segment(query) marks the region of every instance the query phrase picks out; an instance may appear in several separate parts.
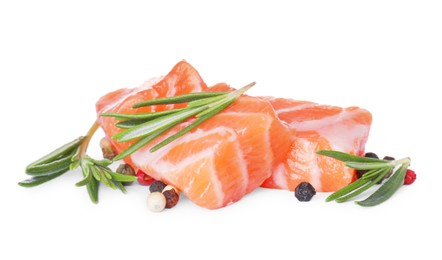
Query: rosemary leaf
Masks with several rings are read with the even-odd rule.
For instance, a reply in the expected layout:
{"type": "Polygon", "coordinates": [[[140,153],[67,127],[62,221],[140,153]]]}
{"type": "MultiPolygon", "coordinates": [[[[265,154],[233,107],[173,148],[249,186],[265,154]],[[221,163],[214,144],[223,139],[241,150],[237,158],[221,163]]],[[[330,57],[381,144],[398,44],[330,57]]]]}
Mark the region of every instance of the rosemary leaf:
{"type": "Polygon", "coordinates": [[[386,168],[390,167],[390,168],[394,166],[393,162],[383,161],[379,162],[345,162],[345,166],[356,169],[361,170],[366,170],[382,168],[386,168]]]}
{"type": "Polygon", "coordinates": [[[27,167],[25,172],[29,175],[46,175],[58,172],[63,169],[68,168],[71,163],[71,156],[67,156],[60,159],[57,159],[53,161],[48,162],[30,166],[27,167]]]}
{"type": "Polygon", "coordinates": [[[60,176],[70,170],[68,169],[70,168],[64,168],[66,169],[62,169],[58,172],[52,173],[52,174],[36,176],[29,179],[27,179],[18,183],[18,185],[22,186],[23,187],[33,187],[42,184],[60,176]]]}
{"type": "Polygon", "coordinates": [[[90,171],[95,179],[95,180],[100,181],[101,181],[101,175],[97,168],[98,167],[90,167],[90,171]]]}
{"type": "Polygon", "coordinates": [[[197,92],[195,93],[185,94],[177,96],[168,97],[149,100],[138,103],[134,105],[133,104],[133,108],[137,108],[145,106],[155,105],[162,104],[172,104],[183,103],[192,101],[204,98],[212,97],[216,96],[223,95],[230,92],[197,92]]]}
{"type": "Polygon", "coordinates": [[[131,182],[137,180],[137,178],[136,176],[132,176],[121,174],[114,172],[110,172],[111,177],[112,175],[112,180],[116,181],[117,182],[131,182]]]}
{"type": "Polygon", "coordinates": [[[227,96],[225,95],[222,95],[218,96],[207,98],[196,100],[188,103],[188,107],[190,108],[194,107],[198,107],[210,104],[214,104],[214,103],[219,101],[225,98],[227,96]]]}
{"type": "Polygon", "coordinates": [[[83,174],[85,175],[84,179],[83,179],[75,184],[78,187],[84,186],[88,184],[91,180],[93,178],[92,174],[90,174],[89,168],[85,168],[84,170],[83,168],[83,174]]]}
{"type": "Polygon", "coordinates": [[[330,150],[318,150],[316,153],[320,155],[331,157],[340,161],[347,162],[347,161],[356,162],[365,162],[369,163],[374,162],[385,162],[385,161],[373,158],[365,157],[358,156],[349,154],[342,152],[330,150]]]}
{"type": "Polygon", "coordinates": [[[385,167],[387,168],[382,168],[372,169],[363,174],[361,178],[364,179],[371,179],[375,177],[382,171],[384,170],[382,169],[386,169],[391,170],[392,167],[385,167]]]}
{"type": "Polygon", "coordinates": [[[87,190],[90,198],[93,203],[98,203],[98,198],[99,182],[94,178],[92,178],[90,182],[87,185],[87,190]]]}
{"type": "Polygon", "coordinates": [[[143,119],[133,119],[131,120],[127,120],[118,122],[116,125],[119,128],[128,129],[134,127],[135,127],[142,124],[147,122],[147,120],[143,119]]]}
{"type": "Polygon", "coordinates": [[[124,193],[125,193],[127,192],[124,186],[121,182],[117,181],[114,181],[115,185],[124,193]]]}
{"type": "Polygon", "coordinates": [[[196,107],[198,108],[187,109],[174,114],[167,115],[142,124],[132,128],[123,131],[113,136],[112,138],[117,139],[121,142],[127,141],[146,136],[153,133],[157,131],[166,129],[170,126],[174,126],[184,121],[188,118],[200,112],[206,108],[204,107],[196,107]]]}
{"type": "Polygon", "coordinates": [[[26,171],[27,171],[38,165],[46,164],[55,161],[55,160],[65,156],[65,155],[69,154],[75,149],[77,149],[84,139],[84,137],[82,136],[56,149],[50,153],[35,161],[30,164],[26,167],[26,171]]]}
{"type": "Polygon", "coordinates": [[[346,195],[335,200],[338,202],[344,202],[360,194],[368,189],[384,178],[386,174],[390,171],[390,168],[383,168],[381,169],[380,169],[378,174],[376,178],[366,185],[365,185],[354,191],[353,192],[346,195]]]}
{"type": "Polygon", "coordinates": [[[137,119],[144,119],[148,120],[157,118],[166,115],[178,112],[184,110],[183,108],[178,108],[180,109],[174,109],[166,110],[158,112],[153,112],[143,113],[131,114],[111,113],[104,113],[99,116],[114,117],[118,120],[137,119]]]}
{"type": "Polygon", "coordinates": [[[333,193],[329,196],[326,198],[326,202],[328,202],[332,201],[349,193],[361,187],[370,181],[368,180],[362,179],[358,179],[352,183],[333,193]]]}
{"type": "Polygon", "coordinates": [[[409,165],[408,163],[405,163],[400,166],[390,178],[376,191],[366,199],[362,201],[357,201],[356,203],[361,206],[375,206],[384,202],[390,198],[403,184],[407,169],[409,165]]]}

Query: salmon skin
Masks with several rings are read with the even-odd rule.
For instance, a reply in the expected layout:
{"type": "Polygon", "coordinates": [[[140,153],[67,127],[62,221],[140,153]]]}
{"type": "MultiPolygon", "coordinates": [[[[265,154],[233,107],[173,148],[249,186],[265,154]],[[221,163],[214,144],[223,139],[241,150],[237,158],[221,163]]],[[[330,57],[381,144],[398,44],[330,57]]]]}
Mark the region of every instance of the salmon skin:
{"type": "MultiPolygon", "coordinates": [[[[232,105],[183,136],[153,153],[148,149],[191,123],[193,119],[190,119],[164,134],[151,143],[124,159],[125,162],[156,179],[161,180],[178,188],[192,201],[199,206],[211,209],[223,207],[239,200],[259,186],[292,190],[302,181],[311,182],[318,191],[334,191],[350,183],[354,177],[354,171],[344,167],[342,163],[329,158],[316,155],[315,151],[319,149],[333,149],[362,155],[371,122],[371,116],[367,111],[357,108],[346,109],[318,105],[314,103],[272,98],[261,98],[242,95],[232,105]]],[[[185,61],[181,61],[164,77],[149,81],[135,89],[121,89],[103,96],[96,104],[97,113],[123,113],[127,114],[160,111],[186,106],[182,104],[148,106],[134,109],[133,105],[142,101],[157,98],[174,96],[193,92],[233,90],[228,85],[221,83],[210,88],[205,84],[196,70],[185,61]]],[[[118,122],[115,118],[98,116],[98,122],[117,152],[123,151],[135,141],[121,143],[109,138],[123,130],[115,126],[118,122]]]]}

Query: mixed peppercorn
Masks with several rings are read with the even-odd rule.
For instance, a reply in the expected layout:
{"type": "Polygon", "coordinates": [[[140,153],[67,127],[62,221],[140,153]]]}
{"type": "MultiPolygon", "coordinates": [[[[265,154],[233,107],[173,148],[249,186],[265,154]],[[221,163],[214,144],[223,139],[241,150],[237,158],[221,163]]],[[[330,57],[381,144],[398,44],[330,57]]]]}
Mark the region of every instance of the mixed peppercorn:
{"type": "Polygon", "coordinates": [[[147,204],[149,209],[154,212],[160,212],[166,208],[172,208],[179,202],[180,193],[175,187],[166,184],[160,181],[153,181],[150,186],[149,189],[151,193],[149,195],[147,199],[147,204]]]}
{"type": "Polygon", "coordinates": [[[316,194],[315,188],[309,183],[307,182],[302,182],[296,187],[295,192],[295,197],[300,201],[310,201],[312,197],[316,194]]]}
{"type": "MultiPolygon", "coordinates": [[[[139,169],[135,174],[134,168],[127,164],[122,164],[117,168],[116,172],[126,175],[133,176],[137,176],[138,182],[142,185],[150,185],[149,189],[150,193],[147,199],[147,205],[150,210],[154,212],[158,212],[162,211],[166,208],[172,208],[179,202],[180,193],[176,188],[161,181],[157,181],[139,169]]],[[[300,201],[310,201],[316,193],[315,187],[307,182],[302,182],[295,188],[294,193],[295,197],[300,201]]],[[[108,140],[103,138],[100,143],[104,157],[111,160],[115,157],[116,154],[108,140]]],[[[410,169],[407,169],[403,184],[408,185],[412,184],[416,179],[416,175],[414,171],[410,169]]],[[[356,177],[357,179],[361,178],[368,170],[356,170],[356,177]]],[[[378,155],[372,152],[367,152],[364,157],[379,159],[378,155]]],[[[377,182],[377,184],[381,184],[383,180],[388,179],[392,174],[393,168],[385,177],[377,182]]],[[[385,156],[382,160],[393,161],[396,159],[390,156],[385,156]]]]}
{"type": "MultiPolygon", "coordinates": [[[[295,188],[294,193],[295,197],[300,201],[310,201],[312,197],[316,194],[315,188],[311,184],[307,182],[302,182],[295,188]]],[[[413,183],[416,179],[416,175],[414,171],[410,169],[407,169],[404,180],[403,185],[409,185],[413,183]]],[[[376,184],[381,184],[384,180],[389,178],[393,174],[394,166],[383,178],[379,180],[376,184]]],[[[364,174],[368,172],[368,170],[356,170],[356,178],[358,179],[362,178],[364,174]]],[[[368,152],[363,156],[370,158],[379,159],[378,155],[372,152],[368,152]]],[[[390,156],[386,156],[382,160],[389,161],[393,161],[396,159],[390,156]]]]}
{"type": "Polygon", "coordinates": [[[416,175],[414,171],[409,169],[407,169],[406,175],[404,179],[404,185],[409,185],[413,183],[416,179],[416,175]]]}
{"type": "MultiPolygon", "coordinates": [[[[415,180],[416,179],[416,175],[414,171],[410,169],[407,169],[406,175],[404,181],[404,185],[408,185],[412,184],[415,180]]],[[[372,152],[369,152],[365,154],[365,157],[379,159],[378,155],[372,152]]],[[[357,170],[356,173],[357,179],[361,178],[363,174],[367,172],[367,170],[357,170]]],[[[381,184],[383,180],[387,179],[392,175],[393,171],[393,168],[384,178],[377,183],[377,184],[381,184]]],[[[383,160],[389,161],[393,161],[396,159],[393,157],[389,156],[385,156],[384,155],[383,160]]]]}
{"type": "MultiPolygon", "coordinates": [[[[133,168],[128,164],[120,164],[116,171],[118,173],[122,173],[120,174],[131,176],[135,176],[135,173],[133,168]]],[[[126,185],[130,185],[134,182],[124,182],[123,185],[128,186],[126,185]]]]}

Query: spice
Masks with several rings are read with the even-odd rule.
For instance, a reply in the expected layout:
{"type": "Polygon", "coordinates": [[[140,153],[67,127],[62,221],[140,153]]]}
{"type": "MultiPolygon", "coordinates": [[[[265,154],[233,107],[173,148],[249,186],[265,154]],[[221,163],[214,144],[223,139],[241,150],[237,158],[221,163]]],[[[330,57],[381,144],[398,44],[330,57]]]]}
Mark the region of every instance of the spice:
{"type": "Polygon", "coordinates": [[[142,170],[138,170],[136,174],[138,181],[141,185],[145,185],[145,186],[149,185],[155,181],[154,179],[142,171],[142,170]]]}
{"type": "MultiPolygon", "coordinates": [[[[393,171],[393,170],[392,168],[388,174],[387,172],[387,174],[378,184],[382,183],[383,180],[387,179],[392,175],[393,171]]],[[[389,156],[385,156],[384,155],[383,160],[389,161],[393,161],[396,159],[393,157],[389,156]]]]}
{"type": "Polygon", "coordinates": [[[154,193],[150,193],[147,199],[147,205],[150,210],[154,212],[160,212],[165,209],[166,205],[166,199],[164,195],[160,192],[152,192],[154,193]]]}
{"type": "Polygon", "coordinates": [[[165,187],[168,185],[161,181],[155,181],[153,182],[152,182],[149,188],[150,192],[162,192],[165,187]]]}
{"type": "Polygon", "coordinates": [[[409,185],[413,183],[416,179],[416,175],[414,171],[410,169],[407,169],[406,174],[404,180],[404,185],[409,185]]]}
{"type": "Polygon", "coordinates": [[[389,156],[385,156],[384,155],[383,160],[392,161],[396,160],[395,159],[394,157],[389,156]]]}
{"type": "Polygon", "coordinates": [[[312,197],[316,194],[315,188],[309,183],[307,182],[302,182],[296,187],[295,192],[295,197],[300,201],[310,201],[312,197]]]}
{"type": "Polygon", "coordinates": [[[345,202],[352,198],[361,194],[374,185],[388,174],[391,169],[396,169],[390,178],[383,184],[378,189],[365,199],[360,201],[356,201],[356,204],[363,206],[375,206],[384,202],[394,195],[397,190],[403,185],[407,170],[411,162],[411,158],[407,157],[402,159],[391,161],[381,160],[373,158],[362,157],[337,151],[327,150],[320,150],[315,153],[330,157],[340,161],[344,162],[345,166],[359,170],[368,170],[362,177],[330,195],[326,200],[327,201],[345,202]]]}
{"type": "MultiPolygon", "coordinates": [[[[135,176],[135,173],[133,168],[128,164],[120,164],[118,168],[117,167],[116,172],[127,176],[135,176]]],[[[126,186],[131,184],[134,182],[123,182],[122,184],[126,186]]]]}
{"type": "Polygon", "coordinates": [[[162,192],[166,199],[166,208],[172,208],[178,203],[179,199],[179,191],[174,187],[170,185],[167,185],[162,192]]]}
{"type": "Polygon", "coordinates": [[[102,138],[100,142],[100,146],[102,151],[103,157],[104,158],[109,160],[113,160],[114,158],[117,154],[113,149],[111,144],[109,140],[106,138],[102,138]]]}

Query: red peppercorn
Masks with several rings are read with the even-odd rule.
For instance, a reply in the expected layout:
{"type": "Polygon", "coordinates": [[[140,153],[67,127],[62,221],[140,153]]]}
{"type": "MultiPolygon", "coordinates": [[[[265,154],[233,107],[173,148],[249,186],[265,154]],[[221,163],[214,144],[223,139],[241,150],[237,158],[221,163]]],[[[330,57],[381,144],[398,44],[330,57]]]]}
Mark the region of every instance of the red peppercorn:
{"type": "Polygon", "coordinates": [[[414,171],[410,169],[407,169],[405,178],[404,179],[404,185],[409,185],[413,183],[416,179],[416,175],[414,171]]]}
{"type": "Polygon", "coordinates": [[[146,186],[151,184],[151,183],[155,181],[155,179],[154,179],[142,171],[140,170],[138,170],[136,174],[138,182],[142,185],[146,185],[146,186]]]}

